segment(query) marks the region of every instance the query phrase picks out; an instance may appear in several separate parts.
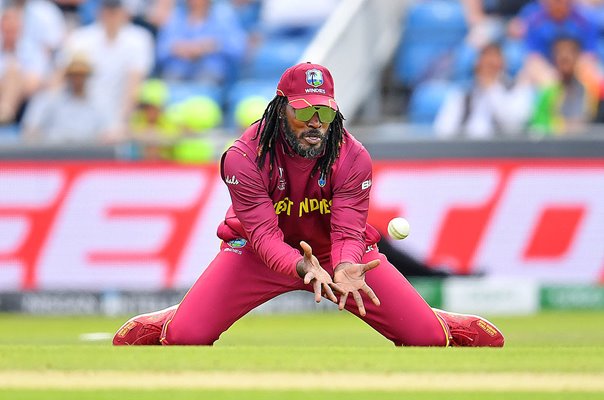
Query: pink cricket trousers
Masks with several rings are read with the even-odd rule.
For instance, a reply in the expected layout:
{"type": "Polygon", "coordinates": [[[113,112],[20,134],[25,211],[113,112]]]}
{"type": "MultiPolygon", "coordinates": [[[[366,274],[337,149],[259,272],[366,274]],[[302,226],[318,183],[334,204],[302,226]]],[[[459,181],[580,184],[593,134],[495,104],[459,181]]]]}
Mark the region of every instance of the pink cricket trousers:
{"type": "MultiPolygon", "coordinates": [[[[243,247],[234,249],[223,243],[219,253],[188,292],[170,321],[165,326],[161,343],[172,345],[211,345],[235,322],[251,310],[281,294],[296,290],[304,290],[312,292],[312,286],[304,284],[302,279],[292,277],[276,272],[265,265],[254,252],[249,243],[243,247]]],[[[346,309],[356,315],[398,346],[444,346],[448,344],[445,330],[431,308],[396,268],[375,248],[364,255],[362,262],[367,263],[372,260],[379,259],[381,263],[378,267],[366,273],[366,281],[381,301],[381,305],[376,307],[366,295],[362,293],[366,309],[366,317],[361,317],[352,296],[348,298],[346,309]]],[[[329,266],[322,266],[333,276],[333,269],[329,266]]]]}

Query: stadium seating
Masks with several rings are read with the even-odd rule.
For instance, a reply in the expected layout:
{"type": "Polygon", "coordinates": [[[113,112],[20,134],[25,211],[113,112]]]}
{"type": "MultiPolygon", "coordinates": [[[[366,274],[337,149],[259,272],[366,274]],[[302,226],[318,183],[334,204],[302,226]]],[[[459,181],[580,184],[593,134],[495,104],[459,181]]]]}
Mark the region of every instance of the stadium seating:
{"type": "Polygon", "coordinates": [[[451,78],[456,81],[467,81],[471,79],[474,66],[478,55],[478,50],[474,47],[463,43],[456,48],[454,53],[451,78]]]}
{"type": "Polygon", "coordinates": [[[510,76],[515,76],[523,66],[527,51],[523,42],[518,40],[506,40],[502,45],[502,49],[504,57],[506,61],[506,67],[507,71],[510,76]]]}
{"type": "Polygon", "coordinates": [[[172,82],[167,82],[169,95],[168,102],[170,104],[179,103],[192,97],[201,96],[205,96],[211,98],[219,104],[223,104],[223,92],[221,88],[215,85],[205,83],[201,83],[189,81],[170,81],[172,82]]]}
{"type": "MultiPolygon", "coordinates": [[[[456,47],[453,59],[452,74],[451,79],[458,82],[466,82],[472,78],[472,73],[474,65],[478,56],[478,50],[470,45],[464,43],[456,47]]],[[[514,78],[523,65],[526,54],[526,50],[524,44],[520,41],[507,39],[501,45],[502,52],[506,63],[506,72],[510,76],[514,78]]]]}
{"type": "Polygon", "coordinates": [[[401,41],[394,60],[394,74],[397,81],[404,86],[411,87],[426,79],[433,77],[447,78],[447,58],[452,56],[451,50],[462,42],[467,32],[467,27],[461,4],[457,1],[439,0],[419,2],[411,6],[403,21],[403,32],[401,41]]]}
{"type": "Polygon", "coordinates": [[[446,80],[431,80],[420,83],[415,89],[410,98],[407,112],[408,122],[419,124],[431,124],[433,121],[448,92],[455,84],[446,80]]]}
{"type": "Polygon", "coordinates": [[[308,45],[312,39],[313,36],[303,35],[301,36],[267,36],[255,51],[249,64],[244,72],[247,78],[254,79],[278,79],[285,69],[297,63],[308,45]]]}
{"type": "Polygon", "coordinates": [[[275,96],[278,79],[268,79],[264,80],[260,79],[247,79],[245,80],[240,80],[233,85],[226,97],[226,101],[227,105],[232,105],[249,96],[261,96],[270,100],[275,96]]]}
{"type": "Polygon", "coordinates": [[[459,1],[443,0],[432,0],[428,1],[420,1],[410,7],[404,20],[406,31],[405,35],[408,39],[415,40],[430,40],[435,38],[426,38],[424,33],[436,33],[439,38],[446,41],[456,41],[464,37],[467,31],[467,26],[463,8],[459,1]]]}
{"type": "Polygon", "coordinates": [[[268,79],[264,80],[260,79],[254,79],[240,80],[233,85],[226,96],[225,106],[227,110],[227,115],[225,119],[226,126],[235,127],[235,122],[234,115],[238,105],[243,101],[252,97],[261,97],[265,99],[267,103],[272,100],[276,93],[275,91],[278,82],[278,78],[276,79],[268,79]]]}
{"type": "Polygon", "coordinates": [[[100,5],[100,0],[87,0],[82,2],[78,6],[78,12],[79,22],[83,25],[87,25],[93,23],[96,19],[98,13],[98,9],[100,5]]]}
{"type": "Polygon", "coordinates": [[[10,124],[6,125],[0,125],[0,145],[9,144],[14,144],[19,142],[20,138],[20,129],[19,125],[15,124],[10,124]]]}

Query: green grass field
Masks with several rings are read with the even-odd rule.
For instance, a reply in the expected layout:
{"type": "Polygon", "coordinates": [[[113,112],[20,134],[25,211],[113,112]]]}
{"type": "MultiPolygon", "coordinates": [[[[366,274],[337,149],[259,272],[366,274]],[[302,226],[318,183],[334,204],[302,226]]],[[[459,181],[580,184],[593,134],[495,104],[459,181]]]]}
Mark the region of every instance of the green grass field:
{"type": "Polygon", "coordinates": [[[101,332],[113,333],[126,318],[76,317],[37,317],[0,314],[0,399],[118,399],[123,398],[170,399],[301,399],[316,396],[334,399],[396,398],[425,399],[479,399],[604,399],[604,312],[544,313],[529,317],[489,318],[506,334],[506,347],[502,349],[442,348],[397,348],[360,321],[348,314],[328,312],[317,314],[265,316],[252,314],[239,321],[212,347],[112,347],[109,340],[83,341],[82,334],[101,332]]]}

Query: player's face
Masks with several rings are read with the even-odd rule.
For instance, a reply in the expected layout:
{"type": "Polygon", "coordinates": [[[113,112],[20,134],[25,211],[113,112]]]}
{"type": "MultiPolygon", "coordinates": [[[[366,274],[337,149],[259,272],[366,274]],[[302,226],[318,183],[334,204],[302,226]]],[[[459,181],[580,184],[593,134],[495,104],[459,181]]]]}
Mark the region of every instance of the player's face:
{"type": "Polygon", "coordinates": [[[286,105],[284,129],[286,139],[295,152],[301,156],[307,158],[315,158],[321,155],[325,147],[329,127],[331,123],[322,122],[316,112],[308,121],[302,121],[297,119],[293,107],[286,105]]]}

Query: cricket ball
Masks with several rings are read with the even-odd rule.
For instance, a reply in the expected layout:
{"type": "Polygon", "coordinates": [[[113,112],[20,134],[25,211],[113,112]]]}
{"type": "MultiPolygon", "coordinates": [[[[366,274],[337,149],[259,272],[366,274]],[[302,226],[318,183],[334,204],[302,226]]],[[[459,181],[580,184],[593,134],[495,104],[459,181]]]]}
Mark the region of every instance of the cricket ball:
{"type": "Polygon", "coordinates": [[[388,232],[390,237],[396,240],[400,240],[404,239],[409,235],[410,227],[409,222],[404,218],[400,217],[396,217],[391,220],[388,225],[388,232]]]}

